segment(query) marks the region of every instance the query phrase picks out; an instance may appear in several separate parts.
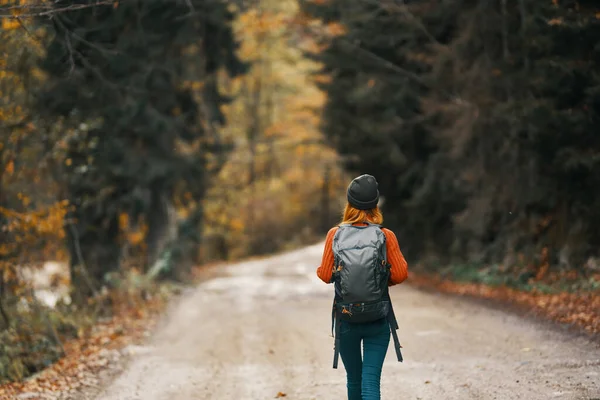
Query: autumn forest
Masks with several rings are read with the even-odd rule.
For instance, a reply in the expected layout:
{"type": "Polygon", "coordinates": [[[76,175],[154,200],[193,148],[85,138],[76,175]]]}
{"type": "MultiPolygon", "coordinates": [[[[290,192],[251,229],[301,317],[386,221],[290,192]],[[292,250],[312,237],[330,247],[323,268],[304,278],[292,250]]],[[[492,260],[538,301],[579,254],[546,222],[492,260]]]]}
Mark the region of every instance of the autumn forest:
{"type": "MultiPolygon", "coordinates": [[[[339,222],[349,178],[366,172],[378,177],[386,226],[394,230],[410,266],[425,276],[551,294],[598,293],[600,285],[600,141],[600,6],[592,0],[0,0],[0,383],[18,380],[40,371],[64,355],[66,343],[88,337],[86,331],[98,323],[162,299],[195,278],[203,266],[272,254],[319,242],[330,227],[339,222]],[[64,266],[44,289],[63,293],[50,306],[39,299],[35,279],[51,263],[64,266]]],[[[600,316],[577,322],[591,332],[600,332],[600,316]]]]}

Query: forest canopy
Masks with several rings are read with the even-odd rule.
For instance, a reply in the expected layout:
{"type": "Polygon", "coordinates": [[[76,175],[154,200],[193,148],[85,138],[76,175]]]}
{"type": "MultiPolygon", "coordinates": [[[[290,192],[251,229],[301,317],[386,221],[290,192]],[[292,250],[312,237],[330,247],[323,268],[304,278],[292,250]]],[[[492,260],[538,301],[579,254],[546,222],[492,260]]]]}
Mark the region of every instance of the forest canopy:
{"type": "Polygon", "coordinates": [[[323,65],[321,73],[331,78],[320,85],[327,94],[322,130],[342,155],[358,155],[349,166],[350,170],[370,172],[378,177],[385,200],[386,221],[400,233],[404,249],[412,260],[427,258],[438,263],[466,261],[512,265],[547,261],[552,265],[583,271],[598,268],[594,261],[600,245],[598,189],[600,182],[600,9],[595,1],[534,1],[524,0],[472,1],[317,0],[303,2],[304,17],[335,29],[335,37],[324,36],[310,56],[323,65]]]}

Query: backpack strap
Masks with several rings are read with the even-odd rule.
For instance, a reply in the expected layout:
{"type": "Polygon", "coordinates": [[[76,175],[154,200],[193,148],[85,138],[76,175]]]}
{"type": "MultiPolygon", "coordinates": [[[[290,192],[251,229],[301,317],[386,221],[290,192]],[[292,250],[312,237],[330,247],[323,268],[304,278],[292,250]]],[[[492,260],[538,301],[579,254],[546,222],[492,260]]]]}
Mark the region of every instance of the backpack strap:
{"type": "MultiPolygon", "coordinates": [[[[334,337],[334,347],[333,368],[337,370],[338,366],[340,347],[340,320],[338,317],[338,313],[335,306],[335,300],[332,309],[332,334],[334,337]]],[[[403,362],[403,357],[401,351],[402,346],[401,345],[396,331],[399,329],[392,305],[390,300],[390,311],[388,312],[387,319],[390,329],[394,344],[395,351],[399,362],[403,362]]]]}
{"type": "MultiPolygon", "coordinates": [[[[339,263],[339,256],[336,247],[338,244],[338,237],[340,233],[340,231],[343,226],[350,226],[347,224],[340,224],[334,235],[334,237],[332,243],[332,250],[334,257],[334,262],[332,266],[332,273],[331,278],[329,283],[334,283],[336,278],[336,268],[338,267],[339,263]]],[[[333,319],[332,321],[332,335],[333,333],[333,319]]],[[[334,307],[335,305],[335,298],[334,300],[334,307]]]]}
{"type": "MultiPolygon", "coordinates": [[[[392,337],[394,342],[394,346],[398,361],[403,363],[403,357],[401,351],[402,346],[401,345],[396,331],[398,330],[397,323],[394,327],[395,322],[395,318],[391,316],[391,321],[389,315],[388,317],[388,321],[390,325],[390,329],[392,337]]],[[[393,311],[389,314],[393,315],[393,311]]]]}
{"type": "Polygon", "coordinates": [[[333,368],[337,370],[339,357],[340,347],[340,320],[338,317],[338,313],[336,309],[335,300],[332,309],[332,333],[334,336],[334,349],[333,368]]]}
{"type": "Polygon", "coordinates": [[[394,342],[394,346],[398,361],[403,363],[403,357],[401,351],[402,346],[401,345],[396,331],[400,328],[399,327],[395,315],[392,304],[391,299],[389,295],[389,290],[387,295],[389,302],[389,311],[387,317],[388,322],[390,327],[391,334],[394,342]]]}

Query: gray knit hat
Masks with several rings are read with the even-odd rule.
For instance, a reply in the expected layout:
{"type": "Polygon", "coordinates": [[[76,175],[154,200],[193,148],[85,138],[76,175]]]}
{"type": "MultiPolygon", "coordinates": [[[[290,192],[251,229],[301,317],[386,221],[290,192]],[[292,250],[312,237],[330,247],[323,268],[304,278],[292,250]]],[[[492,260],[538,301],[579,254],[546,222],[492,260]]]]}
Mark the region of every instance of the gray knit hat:
{"type": "Polygon", "coordinates": [[[372,175],[364,174],[352,180],[347,190],[347,199],[350,205],[359,210],[366,210],[375,208],[378,204],[379,197],[378,184],[376,180],[372,175]]]}

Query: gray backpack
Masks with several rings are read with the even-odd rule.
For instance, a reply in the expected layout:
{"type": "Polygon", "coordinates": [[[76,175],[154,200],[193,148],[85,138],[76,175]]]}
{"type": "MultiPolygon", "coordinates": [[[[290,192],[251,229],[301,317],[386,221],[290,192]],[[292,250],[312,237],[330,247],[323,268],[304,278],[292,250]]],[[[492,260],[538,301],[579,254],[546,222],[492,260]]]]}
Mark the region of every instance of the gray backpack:
{"type": "Polygon", "coordinates": [[[385,318],[389,323],[395,346],[398,360],[402,362],[401,347],[396,332],[398,327],[391,303],[388,290],[388,282],[390,275],[390,266],[387,261],[386,246],[386,237],[379,225],[368,223],[366,227],[347,224],[340,224],[333,240],[334,268],[332,279],[335,289],[335,294],[332,315],[332,329],[335,329],[335,339],[334,368],[337,368],[339,349],[339,328],[341,320],[351,323],[366,323],[385,318]]]}
{"type": "Polygon", "coordinates": [[[338,229],[333,240],[334,266],[333,280],[335,285],[336,309],[341,320],[357,323],[370,322],[387,317],[390,301],[387,297],[387,290],[390,273],[390,267],[386,260],[386,237],[378,225],[370,224],[366,226],[355,226],[347,224],[341,224],[338,229]]]}

